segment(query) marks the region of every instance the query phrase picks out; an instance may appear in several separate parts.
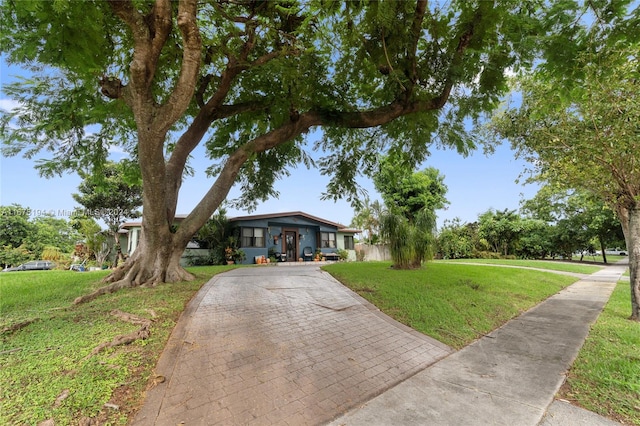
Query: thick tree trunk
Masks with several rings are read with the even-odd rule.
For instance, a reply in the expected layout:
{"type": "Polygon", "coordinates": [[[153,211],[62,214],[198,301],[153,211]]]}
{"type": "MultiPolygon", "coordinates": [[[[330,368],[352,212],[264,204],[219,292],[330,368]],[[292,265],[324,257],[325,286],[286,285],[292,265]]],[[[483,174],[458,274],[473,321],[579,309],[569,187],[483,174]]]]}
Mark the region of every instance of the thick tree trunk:
{"type": "Polygon", "coordinates": [[[606,251],[606,247],[603,239],[601,238],[599,238],[600,247],[603,258],[604,263],[607,264],[606,251]]]}
{"type": "Polygon", "coordinates": [[[630,217],[631,211],[623,206],[618,206],[616,210],[622,229],[626,244],[627,244],[627,250],[631,251],[631,247],[629,247],[629,243],[630,239],[629,235],[630,217]]]}
{"type": "Polygon", "coordinates": [[[640,206],[628,210],[628,232],[625,234],[629,257],[630,277],[630,285],[632,310],[631,319],[636,321],[640,321],[640,206]]]}
{"type": "Polygon", "coordinates": [[[111,293],[124,288],[139,286],[154,286],[158,284],[194,280],[193,276],[180,265],[180,260],[189,240],[181,239],[167,228],[163,230],[145,227],[143,223],[143,229],[138,247],[125,263],[110,274],[104,281],[108,284],[87,295],[79,297],[73,302],[77,304],[90,301],[101,295],[111,293]]]}

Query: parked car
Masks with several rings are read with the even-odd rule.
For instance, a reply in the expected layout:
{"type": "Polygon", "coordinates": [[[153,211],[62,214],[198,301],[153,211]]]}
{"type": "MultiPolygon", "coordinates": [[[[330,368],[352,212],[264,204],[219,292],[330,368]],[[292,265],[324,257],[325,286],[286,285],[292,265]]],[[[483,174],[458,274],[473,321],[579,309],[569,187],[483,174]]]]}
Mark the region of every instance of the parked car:
{"type": "Polygon", "coordinates": [[[42,260],[37,260],[35,261],[31,261],[20,265],[16,267],[7,268],[3,270],[3,272],[20,271],[44,270],[51,270],[55,265],[52,261],[42,260]]]}
{"type": "MultiPolygon", "coordinates": [[[[626,256],[627,254],[626,250],[618,248],[608,248],[606,249],[605,250],[605,254],[608,255],[615,255],[626,256]]],[[[597,251],[596,253],[601,255],[601,251],[597,251]]]]}

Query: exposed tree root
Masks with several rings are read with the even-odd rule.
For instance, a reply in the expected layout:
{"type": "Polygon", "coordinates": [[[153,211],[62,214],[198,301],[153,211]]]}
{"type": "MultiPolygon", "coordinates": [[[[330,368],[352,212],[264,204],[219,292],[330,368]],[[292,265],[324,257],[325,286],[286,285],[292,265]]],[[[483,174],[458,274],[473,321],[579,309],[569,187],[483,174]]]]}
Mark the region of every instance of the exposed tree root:
{"type": "Polygon", "coordinates": [[[105,286],[101,287],[97,289],[93,292],[89,294],[77,297],[74,301],[74,305],[89,302],[93,300],[102,295],[112,293],[125,288],[135,287],[134,283],[130,280],[124,279],[105,286]]]}
{"type": "Polygon", "coordinates": [[[191,281],[196,278],[180,266],[174,267],[168,267],[163,269],[150,267],[145,268],[141,264],[131,260],[114,271],[102,281],[109,284],[99,288],[89,294],[78,297],[73,301],[75,305],[92,301],[100,296],[118,291],[122,289],[140,286],[151,287],[164,283],[184,281],[191,281]]]}
{"type": "Polygon", "coordinates": [[[111,348],[117,346],[129,344],[139,339],[144,340],[150,336],[150,327],[153,321],[148,319],[124,312],[116,309],[116,310],[111,311],[111,315],[115,316],[124,321],[141,326],[138,330],[131,333],[117,336],[109,342],[103,343],[93,349],[91,353],[84,358],[85,361],[95,355],[108,348],[111,348]]]}
{"type": "Polygon", "coordinates": [[[125,263],[115,269],[108,275],[104,278],[103,277],[102,282],[107,283],[111,283],[116,282],[121,280],[125,277],[126,273],[125,267],[126,263],[125,263]]]}
{"type": "Polygon", "coordinates": [[[32,319],[23,321],[16,323],[4,328],[0,331],[0,334],[11,333],[15,332],[39,320],[36,318],[32,319]]]}

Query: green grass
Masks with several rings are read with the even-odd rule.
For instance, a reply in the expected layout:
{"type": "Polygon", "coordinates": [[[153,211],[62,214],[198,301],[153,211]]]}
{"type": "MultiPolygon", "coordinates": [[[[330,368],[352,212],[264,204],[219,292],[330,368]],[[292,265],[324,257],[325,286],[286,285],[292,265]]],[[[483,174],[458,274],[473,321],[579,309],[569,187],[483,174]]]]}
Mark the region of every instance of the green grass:
{"type": "Polygon", "coordinates": [[[99,281],[106,273],[102,271],[81,273],[69,271],[48,271],[5,273],[0,275],[0,330],[24,321],[35,321],[16,331],[6,331],[0,334],[0,424],[35,424],[52,418],[56,425],[78,424],[83,417],[94,418],[101,424],[126,424],[128,415],[139,401],[158,358],[184,306],[210,277],[230,267],[202,267],[189,269],[198,277],[194,282],[161,285],[154,288],[134,288],[103,296],[90,303],[77,306],[70,305],[75,297],[87,293],[101,285],[99,281]],[[139,327],[120,320],[109,313],[117,309],[153,320],[150,338],[107,350],[87,359],[84,358],[100,343],[111,341],[115,336],[135,331],[139,327]],[[108,401],[120,406],[119,411],[103,407],[108,401]]]}
{"type": "Polygon", "coordinates": [[[434,262],[437,263],[443,262],[448,263],[475,263],[497,265],[503,265],[535,268],[577,273],[590,274],[602,269],[602,266],[584,264],[553,261],[535,260],[505,259],[456,259],[452,260],[439,260],[434,262]]]}
{"type": "Polygon", "coordinates": [[[340,263],[324,267],[327,271],[347,286],[371,302],[391,317],[423,333],[431,336],[457,349],[465,346],[570,284],[576,282],[576,278],[532,270],[492,267],[444,262],[430,263],[425,269],[404,271],[392,270],[388,262],[368,262],[364,263],[340,263]]]}
{"type": "Polygon", "coordinates": [[[590,410],[628,424],[640,425],[640,323],[629,322],[630,306],[629,282],[619,282],[603,312],[592,327],[589,335],[570,371],[565,385],[558,396],[572,401],[590,410]]]}
{"type": "MultiPolygon", "coordinates": [[[[324,267],[336,278],[397,320],[456,348],[460,348],[485,334],[576,279],[532,270],[468,265],[453,261],[428,263],[425,270],[405,271],[391,271],[389,263],[344,263],[324,267]]],[[[566,384],[558,396],[575,402],[588,409],[624,423],[640,425],[640,324],[629,321],[630,305],[629,282],[620,282],[604,310],[597,321],[571,370],[566,384]]],[[[512,265],[540,268],[540,262],[505,261],[512,265]]],[[[546,267],[566,270],[564,264],[546,261],[546,267]]],[[[573,272],[589,272],[582,268],[573,272]]],[[[586,265],[568,265],[582,267],[586,265]]]]}
{"type": "Polygon", "coordinates": [[[8,323],[23,319],[34,317],[65,306],[71,304],[76,297],[94,287],[94,283],[107,275],[108,271],[101,271],[80,273],[71,271],[54,271],[13,272],[0,274],[0,311],[2,315],[0,325],[1,329],[8,323]]]}
{"type": "MultiPolygon", "coordinates": [[[[104,296],[84,305],[71,306],[73,299],[98,287],[105,271],[80,273],[67,271],[0,273],[0,329],[25,321],[36,320],[22,329],[0,333],[0,424],[34,424],[52,418],[56,425],[78,424],[82,418],[94,418],[101,424],[124,425],[140,402],[158,358],[184,306],[210,277],[231,267],[202,267],[189,269],[198,277],[194,282],[163,285],[153,288],[135,288],[104,296]],[[83,360],[98,344],[109,341],[115,336],[136,330],[137,326],[122,321],[109,314],[115,308],[153,320],[150,339],[107,350],[89,359],[83,360]],[[119,411],[103,407],[106,402],[119,404],[119,411]]],[[[403,271],[390,270],[389,263],[339,263],[325,267],[329,272],[396,319],[455,348],[461,348],[571,283],[575,278],[532,270],[466,265],[448,261],[428,264],[425,270],[403,271]]],[[[627,320],[630,305],[628,283],[621,283],[593,330],[571,371],[563,398],[574,400],[589,409],[629,423],[640,424],[638,399],[640,330],[627,320]]],[[[547,261],[548,267],[563,268],[565,264],[547,261]]],[[[539,262],[523,266],[541,267],[539,262]]]]}

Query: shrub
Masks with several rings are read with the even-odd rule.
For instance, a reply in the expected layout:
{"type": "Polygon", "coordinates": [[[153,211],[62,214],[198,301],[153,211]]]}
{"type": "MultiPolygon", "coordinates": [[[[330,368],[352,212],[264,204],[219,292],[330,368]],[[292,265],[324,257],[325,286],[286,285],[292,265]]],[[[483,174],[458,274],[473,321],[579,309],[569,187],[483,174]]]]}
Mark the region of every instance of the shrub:
{"type": "Polygon", "coordinates": [[[343,249],[339,249],[337,252],[340,260],[343,261],[347,260],[348,258],[348,251],[343,249]]]}
{"type": "Polygon", "coordinates": [[[43,260],[59,261],[63,255],[62,251],[57,247],[49,246],[48,246],[43,249],[41,256],[43,260]]]}
{"type": "Polygon", "coordinates": [[[500,259],[501,257],[500,253],[488,251],[475,251],[474,254],[473,258],[488,259],[500,259]]]}
{"type": "Polygon", "coordinates": [[[70,255],[64,255],[56,261],[56,264],[55,269],[60,270],[69,270],[72,263],[72,259],[70,255]]]}
{"type": "Polygon", "coordinates": [[[188,256],[186,259],[187,264],[190,266],[203,266],[214,265],[213,260],[211,256],[188,256]]]}

